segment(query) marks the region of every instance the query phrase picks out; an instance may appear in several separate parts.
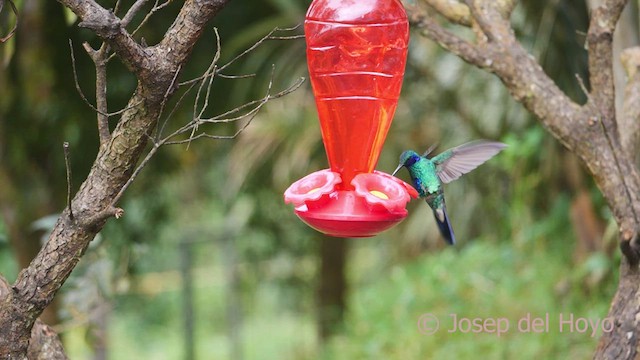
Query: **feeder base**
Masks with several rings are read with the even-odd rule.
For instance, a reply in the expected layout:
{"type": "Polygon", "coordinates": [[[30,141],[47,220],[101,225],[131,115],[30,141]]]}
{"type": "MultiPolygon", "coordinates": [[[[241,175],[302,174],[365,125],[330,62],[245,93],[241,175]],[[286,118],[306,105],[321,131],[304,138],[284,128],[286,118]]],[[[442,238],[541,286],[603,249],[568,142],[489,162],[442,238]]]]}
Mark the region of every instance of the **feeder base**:
{"type": "Polygon", "coordinates": [[[294,211],[301,220],[314,229],[327,235],[338,237],[371,237],[394,226],[407,216],[407,211],[402,207],[395,211],[391,212],[379,205],[368,205],[364,198],[353,191],[334,191],[323,204],[311,203],[315,207],[309,207],[305,204],[296,207],[294,211]]]}

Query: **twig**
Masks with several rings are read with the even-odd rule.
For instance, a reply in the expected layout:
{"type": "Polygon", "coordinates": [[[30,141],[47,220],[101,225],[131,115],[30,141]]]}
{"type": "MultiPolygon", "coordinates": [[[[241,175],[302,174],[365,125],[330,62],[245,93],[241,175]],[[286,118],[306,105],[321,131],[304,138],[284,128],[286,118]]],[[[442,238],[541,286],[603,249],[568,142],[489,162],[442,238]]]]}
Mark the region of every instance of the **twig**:
{"type": "Polygon", "coordinates": [[[469,9],[474,21],[479,27],[482,33],[486,37],[489,42],[494,42],[495,38],[494,29],[482,12],[482,10],[477,8],[484,4],[476,4],[479,2],[476,0],[464,0],[469,9]]]}
{"type": "Polygon", "coordinates": [[[255,73],[242,75],[228,75],[220,73],[217,73],[216,75],[222,78],[231,79],[242,79],[255,77],[256,75],[255,73]]]}
{"type": "MultiPolygon", "coordinates": [[[[221,66],[218,67],[214,73],[206,73],[196,78],[179,83],[180,86],[187,85],[198,82],[205,79],[210,76],[215,76],[220,74],[224,70],[233,64],[237,61],[245,56],[265,42],[269,40],[285,40],[303,38],[303,35],[298,35],[287,37],[277,36],[273,36],[273,34],[280,31],[284,32],[288,31],[292,31],[300,27],[300,24],[296,25],[297,26],[286,28],[281,28],[277,27],[273,29],[268,33],[251,46],[221,66]]],[[[220,47],[218,42],[218,44],[218,50],[220,47]]]]}
{"type": "Polygon", "coordinates": [[[470,14],[469,7],[465,4],[460,3],[455,1],[443,0],[426,0],[425,3],[430,7],[437,11],[441,15],[451,22],[454,23],[465,26],[471,26],[472,22],[470,14]]]}
{"type": "MultiPolygon", "coordinates": [[[[142,28],[151,17],[152,16],[158,11],[169,5],[172,1],[173,0],[167,0],[163,3],[159,5],[159,0],[156,0],[153,7],[152,8],[145,16],[141,22],[131,34],[134,35],[142,28]]],[[[133,17],[133,15],[130,16],[133,17]]]]}
{"type": "Polygon", "coordinates": [[[164,109],[169,98],[172,93],[176,88],[176,82],[182,68],[182,64],[180,64],[176,70],[168,87],[167,88],[163,97],[158,115],[158,120],[162,115],[164,111],[164,109]]]}
{"type": "Polygon", "coordinates": [[[112,208],[116,205],[122,197],[124,193],[128,188],[131,184],[137,177],[142,170],[148,163],[151,159],[157,152],[162,145],[162,141],[161,143],[154,143],[151,149],[142,161],[137,167],[134,171],[131,176],[122,187],[114,198],[112,202],[112,208]]]}
{"type": "MultiPolygon", "coordinates": [[[[623,235],[623,240],[620,244],[620,248],[622,252],[627,258],[629,260],[630,264],[637,265],[639,256],[636,242],[638,239],[638,226],[640,226],[640,218],[637,213],[635,208],[633,199],[627,183],[627,177],[623,170],[612,138],[603,121],[605,114],[602,113],[599,107],[595,106],[595,100],[593,100],[591,94],[587,89],[582,78],[576,73],[576,77],[581,88],[587,97],[588,103],[593,104],[592,109],[600,114],[597,117],[598,122],[607,142],[614,160],[615,166],[622,182],[622,186],[625,192],[625,196],[628,200],[628,204],[631,209],[635,222],[634,234],[632,238],[628,240],[623,235]]],[[[589,119],[590,125],[594,120],[589,119]]]]}
{"type": "MultiPolygon", "coordinates": [[[[14,0],[7,0],[14,14],[16,19],[14,25],[10,31],[4,37],[0,37],[0,43],[3,43],[7,41],[14,35],[16,30],[17,30],[18,24],[18,20],[19,18],[17,9],[13,1],[14,0]]],[[[4,0],[0,0],[0,11],[2,10],[4,2],[4,0]]]]}
{"type": "Polygon", "coordinates": [[[619,115],[618,122],[625,131],[620,133],[621,143],[623,149],[633,162],[637,163],[640,145],[640,122],[637,120],[640,119],[640,71],[640,47],[634,47],[623,50],[621,54],[621,60],[627,76],[627,82],[624,88],[624,97],[622,109],[622,114],[619,115]]]}
{"type": "Polygon", "coordinates": [[[63,146],[63,150],[65,162],[66,171],[67,185],[67,206],[70,215],[70,219],[73,220],[74,218],[71,201],[72,181],[72,174],[70,165],[69,154],[69,143],[64,141],[63,146]]]}
{"type": "Polygon", "coordinates": [[[96,96],[97,118],[97,123],[100,141],[100,146],[105,146],[109,141],[111,137],[108,121],[110,117],[106,115],[108,111],[107,98],[107,88],[106,69],[108,58],[109,46],[103,42],[99,50],[94,50],[87,42],[83,43],[83,47],[94,63],[96,74],[96,96]]]}
{"type": "Polygon", "coordinates": [[[84,228],[90,229],[98,225],[109,218],[114,217],[119,220],[124,214],[124,210],[120,208],[112,206],[111,206],[98,213],[94,215],[83,220],[81,224],[84,228]]]}
{"type": "Polygon", "coordinates": [[[271,40],[289,40],[300,39],[305,38],[305,35],[301,34],[300,35],[284,36],[272,36],[268,39],[271,40]]]}
{"type": "Polygon", "coordinates": [[[580,75],[576,73],[575,76],[581,89],[586,97],[588,98],[586,99],[590,99],[591,97],[590,93],[585,84],[584,81],[580,75]]]}
{"type": "MultiPolygon", "coordinates": [[[[202,75],[197,78],[177,84],[177,88],[184,85],[189,86],[165,119],[159,126],[154,137],[149,136],[153,145],[145,157],[140,163],[126,182],[120,189],[111,203],[113,208],[118,203],[124,193],[152,158],[163,145],[189,144],[194,140],[202,138],[221,139],[233,139],[246,129],[261,109],[268,101],[281,97],[294,91],[302,85],[304,78],[299,79],[287,88],[275,94],[271,94],[275,67],[272,67],[272,72],[265,96],[260,99],[246,103],[212,118],[205,119],[201,118],[209,106],[209,100],[211,96],[212,86],[215,75],[222,69],[217,67],[217,63],[221,55],[220,37],[218,31],[214,28],[217,50],[209,66],[202,75]],[[191,121],[164,137],[161,136],[169,119],[186,96],[199,82],[198,88],[194,102],[193,111],[194,116],[191,121]],[[233,135],[215,135],[204,132],[196,135],[199,126],[206,123],[228,123],[242,120],[248,119],[233,135]],[[192,133],[185,140],[173,140],[178,136],[188,132],[192,133]],[[247,108],[251,108],[246,112],[233,117],[229,116],[240,112],[247,108]],[[198,108],[202,97],[202,107],[198,108]]],[[[255,48],[260,44],[269,39],[274,32],[282,30],[288,31],[298,28],[296,27],[285,29],[275,28],[255,44],[222,67],[226,67],[255,48]]],[[[176,86],[177,78],[181,70],[178,69],[165,93],[159,114],[158,119],[162,116],[167,99],[176,86]]]]}
{"type": "Polygon", "coordinates": [[[589,74],[589,83],[592,89],[592,94],[593,104],[604,116],[605,126],[608,131],[613,131],[609,135],[618,140],[616,117],[615,116],[615,95],[613,69],[613,32],[627,0],[607,0],[600,6],[593,11],[592,14],[587,35],[587,43],[589,74]]]}
{"type": "Polygon", "coordinates": [[[625,172],[623,172],[617,152],[610,135],[602,119],[605,115],[602,115],[598,117],[599,119],[599,123],[604,134],[610,149],[612,155],[614,159],[615,165],[623,185],[628,202],[634,217],[635,222],[635,226],[634,233],[638,233],[638,228],[640,225],[640,218],[637,213],[634,204],[627,182],[625,172]]]}
{"type": "MultiPolygon", "coordinates": [[[[187,89],[179,99],[169,114],[156,130],[156,136],[154,140],[156,142],[159,140],[169,120],[174,113],[187,95],[193,88],[197,84],[197,80],[193,82],[189,83],[189,87],[187,89]]],[[[216,39],[216,51],[212,60],[209,66],[205,71],[204,75],[199,78],[202,79],[206,79],[209,75],[211,73],[215,74],[215,70],[216,64],[220,57],[221,50],[220,39],[218,29],[214,27],[214,32],[216,39]]],[[[198,91],[194,105],[194,114],[198,101],[198,100],[202,86],[201,84],[198,91]]],[[[172,80],[172,88],[175,84],[177,77],[174,76],[172,80]]],[[[185,84],[181,83],[177,83],[177,88],[185,84]]],[[[158,116],[158,120],[162,114],[162,110],[158,116]]],[[[163,107],[164,109],[164,102],[163,107]]]]}
{"type": "Polygon", "coordinates": [[[492,61],[489,57],[489,53],[481,51],[477,46],[457,36],[444,28],[428,15],[421,11],[416,10],[409,12],[410,20],[413,24],[422,30],[423,35],[435,41],[443,47],[461,58],[465,61],[480,67],[486,67],[490,65],[492,61]]]}
{"type": "MultiPolygon", "coordinates": [[[[249,102],[211,118],[205,119],[195,118],[190,122],[166,137],[171,138],[189,131],[195,126],[197,126],[203,123],[228,123],[237,121],[252,115],[260,109],[264,104],[270,100],[278,98],[294,91],[301,86],[305,79],[300,77],[297,81],[286,89],[276,94],[272,95],[268,93],[262,98],[249,102]],[[245,109],[245,108],[252,108],[245,113],[232,117],[227,116],[235,114],[245,109]]],[[[230,137],[222,137],[226,139],[230,137]]]]}
{"type": "MultiPolygon", "coordinates": [[[[245,130],[255,117],[260,109],[269,101],[281,97],[294,91],[300,87],[304,83],[304,78],[301,78],[293,84],[287,88],[273,95],[269,94],[272,84],[272,80],[269,83],[267,95],[259,100],[252,101],[251,104],[258,104],[257,106],[242,116],[237,117],[233,122],[249,116],[248,121],[244,124],[232,135],[215,135],[203,133],[191,136],[187,139],[172,141],[173,138],[179,135],[192,130],[192,128],[205,122],[197,118],[193,120],[186,125],[175,131],[159,141],[154,141],[153,145],[145,157],[133,172],[131,176],[117,194],[112,202],[114,208],[127,189],[161,147],[165,145],[173,145],[189,143],[200,138],[221,139],[232,139],[238,136],[241,132],[245,130]]],[[[233,112],[240,108],[246,107],[247,103],[226,113],[233,112]]],[[[219,122],[226,122],[221,119],[219,122]]]]}
{"type": "Polygon", "coordinates": [[[91,104],[87,98],[84,94],[80,86],[76,69],[76,62],[75,57],[73,51],[73,47],[72,42],[70,39],[69,41],[71,58],[72,62],[72,70],[76,89],[81,98],[85,103],[88,106],[94,111],[99,114],[109,117],[119,115],[132,108],[136,107],[142,103],[142,101],[135,103],[115,112],[109,113],[104,113],[102,112],[92,104],[91,104]]]}
{"type": "MultiPolygon", "coordinates": [[[[213,28],[216,36],[216,52],[212,61],[210,65],[205,72],[203,76],[203,81],[201,82],[197,92],[193,107],[193,112],[196,119],[200,119],[205,110],[208,108],[210,93],[214,78],[214,74],[216,73],[217,63],[220,57],[221,50],[219,34],[217,28],[213,28]],[[205,84],[208,82],[205,99],[204,103],[200,112],[196,116],[198,103],[200,102],[200,97],[205,84]]],[[[197,130],[198,124],[197,121],[194,125],[191,136],[192,137],[197,130]]],[[[187,150],[189,146],[188,144],[187,150]]]]}
{"type": "Polygon", "coordinates": [[[149,0],[137,0],[129,9],[121,21],[124,27],[128,26],[131,21],[132,21],[134,17],[147,2],[149,0]]]}
{"type": "Polygon", "coordinates": [[[186,97],[195,86],[198,83],[192,83],[187,89],[180,97],[169,113],[165,118],[161,125],[156,128],[156,134],[154,139],[151,139],[155,142],[158,142],[168,122],[172,117],[186,97]]]}

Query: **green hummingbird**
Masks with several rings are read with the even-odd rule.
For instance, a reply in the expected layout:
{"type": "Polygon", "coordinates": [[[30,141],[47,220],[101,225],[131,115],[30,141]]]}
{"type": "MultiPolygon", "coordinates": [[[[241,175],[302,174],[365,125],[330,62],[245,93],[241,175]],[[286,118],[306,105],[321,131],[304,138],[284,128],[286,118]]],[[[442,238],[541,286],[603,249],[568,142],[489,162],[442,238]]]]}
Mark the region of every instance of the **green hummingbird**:
{"type": "Polygon", "coordinates": [[[448,183],[471,171],[491,158],[504,149],[507,145],[503,143],[483,140],[477,140],[457,146],[431,158],[426,157],[435,149],[436,145],[431,146],[422,156],[411,150],[404,151],[400,157],[399,165],[391,175],[395,175],[403,166],[408,169],[413,187],[417,190],[421,198],[424,198],[433,211],[437,223],[441,233],[448,244],[455,245],[455,237],[447,214],[443,190],[443,185],[448,183]]]}

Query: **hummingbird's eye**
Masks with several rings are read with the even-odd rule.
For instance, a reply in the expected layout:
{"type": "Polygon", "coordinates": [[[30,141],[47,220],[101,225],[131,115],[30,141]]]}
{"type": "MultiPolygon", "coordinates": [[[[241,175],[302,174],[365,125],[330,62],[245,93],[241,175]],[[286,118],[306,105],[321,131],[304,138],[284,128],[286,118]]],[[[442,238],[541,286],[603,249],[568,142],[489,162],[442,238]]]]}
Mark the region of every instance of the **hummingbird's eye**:
{"type": "Polygon", "coordinates": [[[412,155],[406,160],[405,165],[406,166],[411,166],[419,160],[421,158],[417,155],[412,155]]]}

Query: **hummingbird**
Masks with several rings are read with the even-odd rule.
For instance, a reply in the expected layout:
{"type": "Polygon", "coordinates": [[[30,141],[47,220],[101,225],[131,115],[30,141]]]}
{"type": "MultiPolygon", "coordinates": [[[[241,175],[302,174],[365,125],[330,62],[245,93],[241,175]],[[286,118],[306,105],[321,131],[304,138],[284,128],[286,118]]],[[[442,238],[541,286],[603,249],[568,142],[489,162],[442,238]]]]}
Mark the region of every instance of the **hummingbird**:
{"type": "Polygon", "coordinates": [[[412,150],[405,151],[401,154],[398,166],[392,174],[394,176],[402,167],[406,167],[410,175],[412,185],[431,208],[440,231],[446,242],[451,245],[455,244],[455,237],[447,213],[443,189],[443,185],[453,181],[476,168],[494,156],[506,147],[505,143],[482,140],[476,140],[458,146],[445,151],[434,157],[428,158],[429,154],[436,148],[437,144],[432,145],[426,152],[421,155],[412,150]]]}

